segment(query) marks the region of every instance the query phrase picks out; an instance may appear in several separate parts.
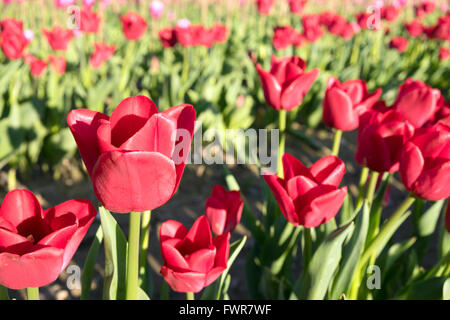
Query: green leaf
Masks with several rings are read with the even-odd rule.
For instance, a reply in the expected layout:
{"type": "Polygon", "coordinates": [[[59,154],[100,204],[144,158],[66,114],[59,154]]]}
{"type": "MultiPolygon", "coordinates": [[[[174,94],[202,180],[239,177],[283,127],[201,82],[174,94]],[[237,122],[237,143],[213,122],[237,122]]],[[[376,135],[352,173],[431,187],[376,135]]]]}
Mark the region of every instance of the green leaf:
{"type": "Polygon", "coordinates": [[[330,292],[330,298],[335,300],[340,298],[345,293],[348,297],[349,286],[353,278],[357,265],[362,253],[366,239],[369,223],[369,215],[370,209],[366,202],[363,205],[362,213],[358,216],[355,229],[348,244],[344,246],[341,266],[334,279],[332,289],[330,292]]]}
{"type": "Polygon", "coordinates": [[[422,214],[418,222],[418,228],[419,236],[424,237],[431,235],[435,230],[437,222],[438,221],[441,210],[445,202],[444,200],[443,200],[435,202],[423,215],[422,214]]]}
{"type": "Polygon", "coordinates": [[[443,300],[450,300],[450,278],[449,278],[444,282],[443,289],[443,300]]]}
{"type": "Polygon", "coordinates": [[[434,277],[436,278],[431,278],[423,280],[416,282],[409,286],[408,290],[403,294],[399,297],[397,297],[398,299],[413,300],[439,300],[443,298],[443,288],[448,281],[448,277],[434,277]]]}
{"type": "Polygon", "coordinates": [[[138,287],[138,298],[136,299],[141,300],[150,300],[149,296],[147,294],[142,288],[138,287]]]}
{"type": "Polygon", "coordinates": [[[228,274],[231,267],[240,252],[244,246],[246,242],[247,238],[245,235],[242,239],[236,241],[230,245],[230,252],[226,270],[222,274],[217,280],[205,289],[202,295],[201,300],[220,300],[227,292],[229,284],[229,279],[227,285],[227,278],[230,278],[228,274]]]}
{"type": "Polygon", "coordinates": [[[103,207],[100,207],[99,211],[100,211],[101,224],[104,236],[105,262],[105,270],[103,294],[103,298],[107,300],[125,299],[125,293],[126,265],[128,243],[120,227],[110,212],[103,207]]]}
{"type": "Polygon", "coordinates": [[[340,226],[342,226],[346,225],[352,221],[353,221],[359,211],[355,211],[354,208],[352,198],[350,194],[351,193],[347,193],[340,211],[340,226]]]}
{"type": "Polygon", "coordinates": [[[304,273],[301,282],[301,288],[299,288],[296,284],[295,289],[301,289],[298,295],[299,299],[318,300],[323,299],[326,294],[333,276],[338,267],[341,257],[343,244],[348,235],[354,230],[354,223],[349,223],[349,224],[337,230],[324,240],[324,241],[313,255],[307,269],[304,273]]]}
{"type": "Polygon", "coordinates": [[[101,226],[99,226],[94,239],[88,252],[88,254],[84,265],[83,270],[81,277],[82,292],[81,293],[81,300],[89,300],[90,296],[90,292],[93,275],[94,269],[96,262],[100,246],[103,240],[103,232],[101,226]]]}

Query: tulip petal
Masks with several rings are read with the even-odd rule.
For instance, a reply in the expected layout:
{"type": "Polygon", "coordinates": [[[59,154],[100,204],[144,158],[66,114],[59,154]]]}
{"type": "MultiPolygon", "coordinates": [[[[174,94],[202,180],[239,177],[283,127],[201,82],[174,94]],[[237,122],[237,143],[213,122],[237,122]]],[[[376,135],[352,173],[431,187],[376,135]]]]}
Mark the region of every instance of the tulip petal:
{"type": "Polygon", "coordinates": [[[395,107],[397,111],[401,113],[403,117],[411,123],[414,127],[419,128],[431,118],[434,114],[436,110],[436,105],[437,101],[435,95],[431,89],[425,87],[420,89],[412,90],[400,96],[399,100],[395,103],[395,107]]]}
{"type": "Polygon", "coordinates": [[[175,292],[191,292],[196,293],[200,291],[204,288],[205,284],[205,274],[201,273],[191,272],[177,272],[170,269],[165,266],[163,266],[160,271],[165,280],[175,292]]]}
{"type": "Polygon", "coordinates": [[[448,181],[450,181],[450,161],[446,161],[441,164],[434,167],[434,168],[423,171],[413,186],[414,192],[416,195],[422,198],[433,201],[437,201],[445,199],[450,197],[450,189],[448,186],[448,181]]]}
{"type": "Polygon", "coordinates": [[[0,284],[14,290],[27,288],[28,287],[40,287],[45,286],[56,280],[62,271],[63,249],[48,247],[39,249],[21,256],[9,253],[0,253],[0,265],[2,266],[0,269],[0,284]]]}
{"type": "Polygon", "coordinates": [[[313,164],[309,169],[311,173],[319,184],[326,185],[330,185],[335,187],[339,186],[343,177],[345,173],[345,165],[343,161],[339,158],[333,155],[329,155],[322,158],[313,164]]]}
{"type": "Polygon", "coordinates": [[[298,159],[291,155],[287,153],[285,153],[282,158],[284,175],[284,180],[286,181],[296,176],[304,176],[312,180],[314,180],[314,178],[311,174],[308,168],[301,163],[298,159]]]}
{"type": "Polygon", "coordinates": [[[110,120],[111,124],[111,141],[114,146],[119,146],[121,145],[143,127],[153,114],[158,113],[158,109],[151,99],[144,96],[137,96],[125,99],[118,105],[112,113],[110,120]]]}
{"type": "MultiPolygon", "coordinates": [[[[185,238],[186,251],[191,251],[201,248],[210,248],[212,245],[212,237],[208,220],[206,216],[200,216],[194,223],[190,230],[188,232],[185,238]]],[[[184,252],[181,248],[180,250],[184,252]]]]}
{"type": "Polygon", "coordinates": [[[216,237],[213,239],[213,243],[216,248],[215,265],[217,267],[221,267],[226,268],[228,262],[230,250],[230,238],[231,236],[229,232],[228,232],[216,237]]]}
{"type": "Polygon", "coordinates": [[[280,105],[281,85],[272,74],[262,69],[260,65],[257,65],[257,69],[260,79],[264,94],[266,101],[270,106],[276,110],[280,110],[280,105]]]}
{"type": "Polygon", "coordinates": [[[32,244],[30,241],[21,235],[12,232],[2,228],[0,228],[0,252],[6,252],[20,255],[22,254],[31,248],[32,244]]]}
{"type": "Polygon", "coordinates": [[[219,207],[223,205],[213,198],[212,197],[207,200],[205,213],[209,221],[212,230],[215,235],[220,235],[224,232],[227,220],[227,209],[219,207]]]}
{"type": "Polygon", "coordinates": [[[367,86],[365,82],[361,80],[349,80],[341,84],[341,88],[348,96],[351,100],[352,104],[355,105],[359,104],[363,99],[367,92],[367,86]]]}
{"type": "Polygon", "coordinates": [[[160,230],[160,239],[163,243],[166,239],[175,238],[182,239],[186,236],[187,232],[187,229],[180,222],[173,220],[169,220],[162,223],[160,230]]]}
{"type": "Polygon", "coordinates": [[[414,183],[420,175],[423,169],[424,165],[424,159],[421,152],[419,148],[412,143],[408,142],[404,147],[400,157],[400,175],[401,179],[407,190],[411,191],[414,183]]]}
{"type": "Polygon", "coordinates": [[[191,270],[195,272],[206,273],[210,271],[213,268],[215,260],[216,251],[215,247],[211,249],[201,249],[194,252],[186,258],[187,261],[191,270]]]}
{"type": "Polygon", "coordinates": [[[67,118],[67,122],[77,144],[80,153],[88,172],[91,174],[93,168],[100,154],[99,147],[97,141],[97,128],[103,123],[102,121],[109,120],[109,117],[101,113],[85,109],[77,109],[70,112],[67,118]]]}
{"type": "Polygon", "coordinates": [[[188,263],[181,253],[172,245],[167,241],[161,243],[161,254],[165,265],[169,268],[175,271],[180,272],[185,272],[190,270],[190,267],[188,263]]]}
{"type": "Polygon", "coordinates": [[[120,213],[127,213],[131,211],[141,212],[155,209],[168,201],[172,196],[176,181],[176,175],[174,163],[168,158],[159,153],[149,152],[135,152],[113,151],[101,155],[93,171],[93,175],[92,179],[96,196],[100,201],[108,210],[120,213]]]}
{"type": "Polygon", "coordinates": [[[323,122],[327,125],[334,128],[344,131],[350,131],[358,128],[359,124],[359,119],[358,115],[353,108],[353,104],[349,96],[342,90],[338,88],[334,87],[326,91],[324,102],[323,113],[323,122]]]}
{"type": "Polygon", "coordinates": [[[285,110],[289,111],[293,109],[301,104],[304,97],[308,92],[315,80],[319,73],[319,69],[314,69],[309,72],[303,74],[289,84],[281,93],[280,103],[280,107],[285,110]]]}
{"type": "Polygon", "coordinates": [[[312,189],[318,186],[317,182],[315,180],[308,178],[304,176],[296,176],[287,181],[286,186],[290,198],[294,200],[310,191],[312,189]]]}
{"type": "Polygon", "coordinates": [[[34,220],[34,218],[42,218],[42,209],[37,199],[34,194],[27,190],[19,190],[17,189],[10,192],[6,195],[0,208],[0,216],[7,221],[12,224],[15,228],[20,229],[25,224],[29,221],[34,220]]]}

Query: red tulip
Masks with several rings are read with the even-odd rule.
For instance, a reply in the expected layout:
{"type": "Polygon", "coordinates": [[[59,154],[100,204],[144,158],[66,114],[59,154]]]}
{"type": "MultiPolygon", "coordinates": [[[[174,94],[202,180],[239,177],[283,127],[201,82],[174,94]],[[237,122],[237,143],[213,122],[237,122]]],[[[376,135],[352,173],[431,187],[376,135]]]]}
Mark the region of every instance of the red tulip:
{"type": "Polygon", "coordinates": [[[289,2],[289,4],[290,12],[294,14],[300,14],[305,6],[307,1],[305,0],[288,0],[289,2]]]}
{"type": "Polygon", "coordinates": [[[416,16],[419,18],[423,18],[424,17],[428,14],[433,12],[435,9],[436,4],[432,1],[423,0],[421,4],[419,5],[414,6],[416,16]]]}
{"type": "Polygon", "coordinates": [[[400,13],[400,9],[394,6],[384,6],[386,7],[382,7],[380,12],[381,14],[381,18],[391,22],[396,20],[400,13]]]}
{"type": "Polygon", "coordinates": [[[82,158],[93,183],[94,191],[98,199],[108,210],[120,213],[135,211],[141,212],[159,207],[170,199],[177,189],[182,176],[188,155],[194,129],[195,117],[195,111],[191,105],[182,105],[174,107],[159,113],[156,106],[149,98],[142,96],[126,98],[117,106],[110,117],[101,113],[85,109],[78,109],[70,112],[67,119],[69,127],[73,134],[78,146],[82,158]]]}
{"type": "Polygon", "coordinates": [[[212,47],[215,41],[215,34],[212,29],[206,29],[204,26],[200,25],[192,25],[188,28],[190,28],[193,35],[193,39],[195,39],[196,40],[194,44],[195,45],[200,45],[208,48],[212,47]]]}
{"type": "Polygon", "coordinates": [[[269,15],[272,8],[274,4],[274,0],[256,0],[258,11],[261,15],[269,15]]]}
{"type": "Polygon", "coordinates": [[[120,17],[122,24],[122,29],[125,36],[128,40],[137,40],[141,38],[144,34],[147,28],[147,24],[144,18],[133,12],[128,13],[120,17]]]}
{"type": "Polygon", "coordinates": [[[46,68],[48,64],[46,61],[37,58],[30,54],[28,54],[24,57],[24,61],[30,66],[30,70],[31,74],[35,77],[39,77],[42,75],[46,68]]]}
{"type": "Polygon", "coordinates": [[[97,33],[99,28],[101,18],[94,12],[90,10],[92,9],[82,9],[80,13],[80,30],[86,33],[97,33]]]}
{"type": "Polygon", "coordinates": [[[399,88],[399,92],[396,100],[393,106],[396,110],[398,112],[416,128],[420,127],[431,119],[438,110],[438,103],[440,100],[441,94],[438,89],[434,89],[419,80],[407,79],[399,88]]]}
{"type": "Polygon", "coordinates": [[[175,34],[177,42],[181,45],[185,47],[190,47],[194,46],[198,44],[198,39],[196,38],[194,33],[195,27],[190,26],[184,27],[176,26],[174,29],[175,34]]]}
{"type": "Polygon", "coordinates": [[[424,31],[424,29],[421,23],[417,20],[413,20],[410,24],[405,24],[405,27],[411,37],[417,37],[421,35],[424,31]]]}
{"type": "Polygon", "coordinates": [[[329,126],[344,131],[350,131],[359,128],[359,119],[362,114],[372,108],[381,95],[382,91],[381,89],[377,89],[373,94],[369,94],[366,83],[361,80],[350,80],[343,83],[340,83],[338,79],[334,77],[330,77],[327,84],[327,89],[325,95],[323,107],[323,122],[329,126]]]}
{"type": "Polygon", "coordinates": [[[211,31],[213,34],[214,40],[219,43],[224,43],[227,39],[229,31],[226,26],[219,24],[215,24],[211,27],[211,31]]]}
{"type": "Polygon", "coordinates": [[[300,105],[304,97],[317,77],[319,70],[315,69],[305,73],[306,63],[300,57],[286,57],[278,59],[272,55],[272,64],[270,72],[264,71],[258,63],[257,68],[262,85],[265,97],[267,103],[276,110],[291,110],[300,105]]]}
{"type": "Polygon", "coordinates": [[[230,248],[230,233],[226,233],[213,239],[211,234],[210,227],[206,216],[201,216],[195,222],[189,231],[179,222],[172,220],[162,223],[160,233],[161,253],[164,263],[161,269],[161,274],[173,290],[179,292],[198,292],[216,280],[227,267],[230,248]]]}
{"type": "Polygon", "coordinates": [[[66,69],[66,61],[64,57],[60,56],[57,57],[53,56],[50,55],[49,57],[50,65],[53,71],[60,75],[64,74],[66,69]]]}
{"type": "Polygon", "coordinates": [[[177,42],[177,39],[175,34],[175,30],[170,28],[164,28],[158,32],[158,35],[160,39],[161,43],[164,48],[169,48],[175,46],[177,42]]]}
{"type": "Polygon", "coordinates": [[[284,154],[282,159],[284,174],[284,178],[280,178],[274,174],[268,174],[264,175],[264,179],[272,191],[278,203],[283,214],[287,220],[295,226],[302,225],[307,228],[316,227],[329,221],[336,215],[342,205],[347,193],[347,187],[338,188],[345,173],[345,166],[343,161],[335,156],[327,156],[319,160],[308,169],[298,160],[290,154],[284,154]]]}
{"type": "Polygon", "coordinates": [[[0,21],[0,28],[2,32],[5,31],[7,31],[17,33],[23,33],[23,23],[21,20],[17,20],[12,18],[6,18],[0,21]]]}
{"type": "Polygon", "coordinates": [[[277,50],[282,50],[292,45],[299,46],[302,44],[303,40],[303,36],[300,34],[296,32],[296,30],[289,26],[284,26],[286,27],[277,27],[274,29],[273,44],[274,48],[277,50]]]}
{"type": "Polygon", "coordinates": [[[381,22],[377,20],[376,14],[374,13],[370,13],[364,12],[356,15],[356,18],[357,22],[361,29],[379,30],[381,27],[381,22]]]}
{"type": "Polygon", "coordinates": [[[93,68],[99,68],[102,64],[104,62],[110,59],[113,55],[116,49],[114,45],[110,46],[102,42],[98,43],[94,43],[95,49],[90,59],[90,63],[93,68]]]}
{"type": "Polygon", "coordinates": [[[209,221],[212,230],[215,235],[221,235],[228,232],[232,232],[239,223],[240,221],[243,209],[243,201],[241,197],[240,191],[232,191],[226,192],[225,188],[219,185],[218,185],[213,188],[211,197],[207,199],[205,206],[206,215],[209,221]]]}
{"type": "Polygon", "coordinates": [[[395,37],[393,38],[392,38],[389,45],[390,47],[395,49],[402,53],[403,52],[405,52],[408,46],[408,39],[403,37],[395,37]]]}
{"type": "Polygon", "coordinates": [[[92,204],[87,200],[70,200],[44,211],[35,196],[27,190],[13,190],[6,195],[0,209],[0,284],[11,289],[21,289],[29,287],[39,287],[44,286],[56,280],[69,263],[95,217],[97,213],[92,204]]]}
{"type": "Polygon", "coordinates": [[[20,59],[22,56],[25,49],[28,44],[27,40],[22,32],[19,33],[14,30],[10,29],[6,29],[0,33],[0,46],[5,56],[9,59],[20,59]]]}
{"type": "Polygon", "coordinates": [[[450,49],[445,47],[440,47],[439,56],[440,60],[448,60],[446,59],[450,58],[450,49]]]}
{"type": "Polygon", "coordinates": [[[450,17],[440,17],[438,21],[435,26],[432,26],[428,28],[424,28],[424,31],[430,39],[438,39],[444,41],[450,41],[450,17]]]}
{"type": "Polygon", "coordinates": [[[306,15],[302,17],[303,31],[303,37],[310,42],[315,42],[321,38],[324,34],[324,30],[320,27],[321,16],[317,14],[312,14],[310,15],[306,15]]]}
{"type": "Polygon", "coordinates": [[[387,112],[374,111],[376,110],[366,112],[360,119],[360,124],[358,132],[357,148],[355,158],[356,162],[363,166],[367,166],[371,170],[379,172],[394,172],[398,170],[400,154],[401,149],[406,142],[414,134],[414,127],[410,124],[397,112],[390,107],[387,112]]]}
{"type": "Polygon", "coordinates": [[[67,50],[69,42],[72,40],[73,36],[73,31],[69,29],[64,29],[58,26],[54,26],[52,30],[48,30],[44,29],[42,30],[50,46],[53,50],[58,51],[58,50],[63,51],[67,50]]]}
{"type": "Polygon", "coordinates": [[[400,159],[400,176],[403,183],[407,190],[422,198],[433,201],[441,200],[450,197],[450,189],[448,185],[450,178],[450,127],[440,124],[429,127],[418,129],[412,139],[406,143],[402,151],[400,159]]]}

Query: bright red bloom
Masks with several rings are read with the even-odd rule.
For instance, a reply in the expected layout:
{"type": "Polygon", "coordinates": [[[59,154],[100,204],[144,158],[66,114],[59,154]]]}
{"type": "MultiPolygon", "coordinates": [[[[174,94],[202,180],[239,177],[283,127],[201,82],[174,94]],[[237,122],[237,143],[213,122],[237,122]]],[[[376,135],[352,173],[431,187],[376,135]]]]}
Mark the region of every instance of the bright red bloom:
{"type": "Polygon", "coordinates": [[[449,186],[450,174],[450,127],[438,123],[437,125],[417,130],[413,138],[407,142],[402,151],[400,159],[400,177],[406,189],[412,192],[419,197],[433,201],[441,200],[450,197],[450,190],[449,186]]]}
{"type": "Polygon", "coordinates": [[[28,54],[24,57],[24,61],[30,66],[30,70],[31,74],[35,77],[40,77],[43,73],[47,67],[48,63],[44,60],[39,59],[30,54],[28,54]]]}
{"type": "Polygon", "coordinates": [[[50,65],[53,71],[61,75],[65,73],[66,67],[66,61],[64,57],[60,56],[55,57],[50,55],[49,58],[50,65]]]}
{"type": "Polygon", "coordinates": [[[198,40],[195,35],[195,31],[199,32],[197,31],[201,30],[196,27],[197,26],[193,26],[189,25],[191,26],[185,27],[176,26],[174,29],[175,34],[177,42],[181,45],[185,47],[190,47],[194,46],[198,44],[198,40]]]}
{"type": "Polygon", "coordinates": [[[358,131],[357,150],[355,156],[356,162],[362,166],[366,166],[373,171],[382,172],[394,172],[398,171],[399,165],[400,151],[407,140],[413,136],[414,131],[414,127],[410,124],[397,112],[389,108],[387,112],[372,111],[370,110],[360,117],[360,125],[358,131]]]}
{"type": "Polygon", "coordinates": [[[212,230],[215,235],[221,235],[228,232],[232,232],[240,222],[244,204],[239,191],[231,191],[227,192],[224,187],[217,185],[213,188],[211,196],[207,200],[205,206],[205,211],[212,230]]]}
{"type": "Polygon", "coordinates": [[[182,176],[189,151],[194,130],[195,116],[195,109],[190,105],[182,105],[173,107],[159,113],[155,104],[149,98],[142,96],[126,98],[117,106],[110,117],[101,113],[86,109],[79,109],[71,111],[68,116],[67,121],[77,143],[81,156],[93,183],[94,191],[98,199],[108,210],[120,213],[127,213],[131,211],[136,211],[140,212],[157,208],[167,202],[173,195],[177,189],[182,176]]]}
{"type": "Polygon", "coordinates": [[[172,220],[163,222],[160,229],[160,235],[161,253],[164,263],[161,269],[161,274],[173,290],[179,292],[198,292],[213,282],[226,270],[229,256],[230,246],[230,233],[226,233],[213,239],[207,217],[202,215],[194,223],[189,231],[179,222],[172,220]]]}
{"type": "Polygon", "coordinates": [[[144,18],[133,12],[128,13],[120,17],[122,24],[122,29],[125,36],[128,40],[137,40],[141,38],[144,34],[146,32],[147,24],[144,18]]]}
{"type": "Polygon", "coordinates": [[[309,14],[311,15],[306,15],[302,17],[303,31],[303,37],[310,42],[315,42],[321,38],[324,34],[324,30],[320,27],[321,16],[317,14],[309,14]]]}
{"type": "Polygon", "coordinates": [[[18,33],[23,33],[23,23],[21,20],[17,20],[12,18],[6,18],[0,21],[0,28],[2,32],[5,31],[13,32],[18,33]]]}
{"type": "Polygon", "coordinates": [[[450,41],[450,18],[446,17],[440,17],[436,25],[428,28],[424,28],[424,31],[430,39],[437,39],[445,41],[450,41]]]}
{"type": "Polygon", "coordinates": [[[23,32],[18,33],[10,29],[6,29],[0,33],[0,46],[5,56],[9,59],[20,59],[22,56],[24,51],[28,44],[28,42],[23,33],[23,32]]]}
{"type": "Polygon", "coordinates": [[[117,48],[113,45],[110,46],[102,42],[98,43],[94,44],[95,49],[91,56],[90,61],[91,66],[94,68],[99,68],[102,64],[104,62],[110,59],[113,55],[116,49],[117,48]]]}
{"type": "Polygon", "coordinates": [[[416,128],[423,126],[426,122],[430,120],[438,110],[439,105],[438,104],[441,98],[441,94],[438,89],[434,89],[420,81],[409,78],[399,88],[399,92],[396,100],[393,106],[399,114],[401,114],[403,118],[407,120],[416,128]]]}
{"type": "Polygon", "coordinates": [[[420,5],[418,5],[414,6],[415,11],[415,15],[419,18],[424,18],[427,14],[432,13],[435,9],[436,5],[433,1],[423,0],[422,1],[420,5]]]}
{"type": "Polygon", "coordinates": [[[177,39],[175,34],[175,30],[171,28],[163,28],[165,29],[161,29],[158,33],[161,43],[164,48],[169,48],[175,46],[177,42],[177,39]]]}
{"type": "Polygon", "coordinates": [[[289,26],[284,26],[286,27],[277,27],[274,29],[273,44],[273,45],[276,50],[280,50],[285,49],[290,46],[293,45],[297,46],[301,46],[303,39],[302,35],[296,32],[296,30],[289,26]]]}
{"type": "Polygon", "coordinates": [[[405,52],[408,47],[408,39],[403,37],[395,37],[393,38],[392,38],[389,44],[390,48],[393,48],[397,50],[402,53],[405,52]]]}
{"type": "Polygon", "coordinates": [[[266,101],[270,106],[276,110],[291,110],[300,105],[319,73],[317,68],[305,73],[306,63],[300,57],[285,57],[278,59],[272,55],[272,65],[270,71],[263,70],[259,64],[256,66],[262,85],[266,101]]]}
{"type": "Polygon", "coordinates": [[[305,6],[307,2],[306,0],[288,0],[289,2],[289,4],[290,12],[294,14],[300,14],[305,6]]]}
{"type": "Polygon", "coordinates": [[[329,126],[344,131],[350,131],[359,128],[359,119],[362,114],[372,108],[381,95],[382,91],[381,89],[377,89],[373,94],[369,94],[366,83],[361,80],[351,80],[341,83],[336,77],[330,77],[327,84],[327,89],[325,95],[323,107],[323,122],[329,126]]]}
{"type": "Polygon", "coordinates": [[[63,51],[67,50],[69,44],[73,37],[73,31],[69,29],[64,29],[59,26],[54,26],[52,30],[42,29],[43,32],[50,46],[53,50],[58,51],[58,50],[63,51]]]}
{"type": "Polygon", "coordinates": [[[80,13],[80,30],[86,33],[97,33],[98,31],[101,19],[99,15],[98,15],[90,9],[82,9],[80,13]]]}
{"type": "Polygon", "coordinates": [[[269,15],[272,8],[274,4],[274,0],[256,0],[258,11],[261,15],[269,15]]]}
{"type": "Polygon", "coordinates": [[[92,204],[87,200],[70,200],[44,211],[35,196],[28,190],[13,190],[6,195],[0,209],[0,284],[11,289],[21,289],[29,287],[42,287],[56,280],[67,266],[88,230],[97,213],[92,204]]]}
{"type": "Polygon", "coordinates": [[[381,22],[377,20],[376,15],[377,14],[364,12],[356,15],[357,22],[361,29],[379,30],[381,27],[381,22]]]}
{"type": "Polygon", "coordinates": [[[450,58],[450,49],[445,47],[440,47],[439,56],[440,60],[445,60],[449,58],[450,58]]]}
{"type": "Polygon", "coordinates": [[[386,6],[381,8],[381,18],[391,22],[396,20],[400,13],[400,9],[394,6],[386,6]]]}
{"type": "Polygon", "coordinates": [[[187,28],[191,29],[192,35],[193,35],[193,39],[195,39],[194,45],[200,45],[208,48],[212,47],[215,41],[215,34],[213,30],[212,29],[208,29],[201,25],[192,25],[187,28]]]}
{"type": "Polygon", "coordinates": [[[410,24],[405,24],[405,27],[411,37],[417,37],[424,33],[424,28],[421,23],[417,20],[413,20],[410,24]]]}
{"type": "Polygon", "coordinates": [[[302,225],[307,228],[316,227],[329,221],[336,215],[342,205],[347,193],[347,187],[338,188],[345,173],[345,166],[343,161],[337,157],[333,156],[327,156],[319,160],[308,169],[298,160],[290,154],[285,153],[282,158],[284,174],[284,178],[281,178],[274,174],[268,174],[264,175],[264,179],[272,191],[280,207],[281,211],[287,220],[295,226],[302,225]]]}
{"type": "Polygon", "coordinates": [[[213,37],[216,42],[219,43],[223,43],[227,40],[229,31],[227,27],[223,25],[219,24],[214,24],[211,28],[211,32],[213,33],[213,37]]]}

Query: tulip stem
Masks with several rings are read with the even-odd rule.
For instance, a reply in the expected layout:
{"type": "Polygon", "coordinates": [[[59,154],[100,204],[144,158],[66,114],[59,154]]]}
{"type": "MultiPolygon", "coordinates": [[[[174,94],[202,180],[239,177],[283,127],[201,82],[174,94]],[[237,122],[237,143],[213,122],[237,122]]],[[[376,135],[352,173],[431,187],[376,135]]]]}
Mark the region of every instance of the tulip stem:
{"type": "Polygon", "coordinates": [[[358,196],[356,202],[356,207],[354,208],[358,208],[362,205],[364,196],[364,192],[368,176],[369,172],[369,168],[367,167],[363,167],[361,173],[359,183],[359,189],[358,196]]]}
{"type": "Polygon", "coordinates": [[[338,156],[341,142],[343,132],[341,131],[343,130],[336,130],[334,137],[332,151],[332,155],[337,156],[338,156]]]}
{"type": "Polygon", "coordinates": [[[304,269],[302,270],[306,270],[308,266],[309,262],[311,258],[312,252],[312,247],[311,230],[308,228],[304,227],[303,232],[303,238],[304,242],[303,249],[303,255],[304,269]]]}
{"type": "Polygon", "coordinates": [[[139,279],[139,251],[140,227],[141,212],[130,212],[129,229],[129,240],[128,247],[127,268],[126,291],[126,300],[137,300],[138,287],[139,279]]]}
{"type": "Polygon", "coordinates": [[[27,299],[30,300],[39,300],[39,288],[37,287],[29,287],[25,290],[27,291],[27,299]]]}
{"type": "Polygon", "coordinates": [[[139,271],[140,287],[145,291],[148,289],[147,286],[148,281],[147,280],[149,275],[147,273],[147,254],[149,245],[150,227],[151,215],[151,211],[145,211],[142,215],[141,230],[141,234],[142,234],[140,247],[139,262],[139,271]]]}
{"type": "Polygon", "coordinates": [[[5,287],[0,285],[0,300],[9,300],[9,298],[8,289],[5,287]]]}
{"type": "Polygon", "coordinates": [[[195,300],[194,293],[192,292],[186,292],[186,300],[195,300]]]}
{"type": "Polygon", "coordinates": [[[286,130],[287,112],[286,110],[281,109],[279,112],[279,126],[280,138],[278,154],[278,176],[282,178],[283,178],[283,171],[282,158],[285,151],[285,138],[286,138],[285,134],[286,130]]]}
{"type": "Polygon", "coordinates": [[[370,176],[369,183],[366,195],[367,204],[368,203],[370,207],[372,204],[375,191],[377,182],[379,176],[379,172],[373,171],[372,171],[370,176]]]}

